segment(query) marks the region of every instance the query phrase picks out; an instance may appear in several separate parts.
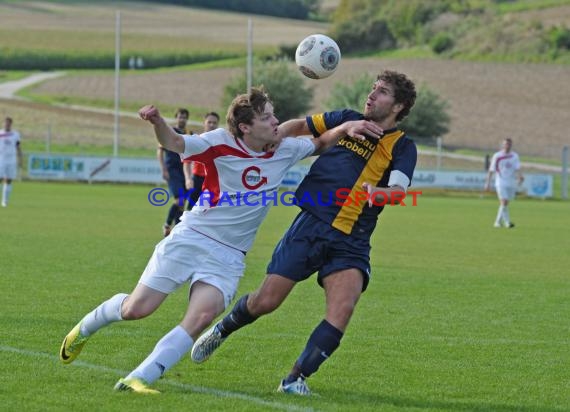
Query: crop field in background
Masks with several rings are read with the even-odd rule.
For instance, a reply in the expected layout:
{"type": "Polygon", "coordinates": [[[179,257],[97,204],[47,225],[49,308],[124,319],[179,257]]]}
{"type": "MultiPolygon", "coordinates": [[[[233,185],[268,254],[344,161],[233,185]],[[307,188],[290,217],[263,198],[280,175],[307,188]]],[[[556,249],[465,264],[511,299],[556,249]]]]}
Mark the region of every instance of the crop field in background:
{"type": "MultiPolygon", "coordinates": [[[[114,324],[93,336],[74,365],[62,365],[58,359],[59,346],[66,333],[88,311],[117,292],[128,292],[134,287],[159,237],[166,208],[152,207],[146,199],[151,186],[65,184],[24,182],[15,184],[10,206],[0,210],[2,248],[0,287],[4,291],[0,321],[0,403],[4,410],[119,410],[123,411],[222,410],[243,411],[434,411],[553,412],[569,410],[568,342],[570,313],[568,268],[570,261],[566,248],[570,219],[564,202],[521,199],[512,203],[511,214],[518,227],[512,230],[492,228],[497,206],[495,196],[454,198],[420,195],[417,207],[389,207],[382,215],[373,239],[372,282],[362,298],[340,347],[308,382],[317,396],[305,399],[277,394],[275,389],[302,349],[310,332],[323,316],[324,297],[314,278],[300,284],[279,310],[232,336],[208,362],[195,366],[187,356],[155,385],[163,394],[151,398],[112,391],[114,383],[141,362],[158,340],[180,320],[185,310],[187,289],[178,290],[152,317],[139,321],[114,324]]],[[[262,280],[271,251],[298,210],[294,207],[273,207],[247,257],[247,270],[238,295],[253,290],[262,280]]]]}
{"type": "MultiPolygon", "coordinates": [[[[335,75],[320,81],[305,80],[314,90],[313,110],[317,112],[324,110],[324,102],[336,83],[353,81],[364,72],[374,76],[381,70],[386,68],[405,72],[419,84],[425,84],[449,102],[451,120],[450,131],[444,138],[445,145],[457,148],[465,147],[495,151],[504,137],[513,137],[516,150],[523,154],[559,159],[561,147],[570,142],[567,130],[568,112],[570,105],[570,67],[541,64],[516,65],[504,63],[483,63],[437,60],[365,58],[357,59],[343,59],[335,75]]],[[[230,77],[244,75],[245,67],[202,70],[187,70],[128,74],[123,77],[122,86],[124,101],[148,102],[170,105],[180,102],[191,106],[220,107],[224,87],[230,77]]],[[[106,98],[111,105],[114,89],[113,73],[55,78],[31,89],[31,93],[52,96],[63,95],[78,98],[106,98]]]]}
{"type": "MultiPolygon", "coordinates": [[[[513,137],[516,148],[521,154],[559,160],[562,146],[568,144],[567,121],[570,104],[570,68],[565,65],[466,62],[428,58],[386,57],[344,58],[335,76],[319,81],[305,80],[315,91],[312,111],[324,111],[324,103],[335,83],[352,81],[363,72],[373,75],[386,68],[407,72],[419,84],[425,84],[449,102],[451,119],[450,132],[444,136],[444,145],[450,148],[466,148],[494,151],[503,137],[513,137]]],[[[138,47],[157,51],[183,48],[245,50],[247,16],[237,13],[227,13],[141,3],[119,3],[123,20],[123,55],[138,47]]],[[[66,51],[114,49],[114,7],[88,4],[80,5],[31,3],[0,3],[0,13],[7,17],[0,32],[3,47],[33,48],[45,41],[56,47],[66,51]],[[22,24],[29,28],[20,31],[22,24]]],[[[238,59],[231,62],[232,67],[206,68],[202,65],[166,70],[123,71],[121,79],[121,101],[123,110],[135,111],[142,104],[153,103],[167,109],[167,113],[177,106],[189,106],[193,118],[198,119],[204,111],[215,110],[225,114],[221,101],[224,87],[231,77],[245,75],[245,60],[238,59]]],[[[113,108],[114,78],[112,71],[75,73],[31,87],[23,95],[46,102],[55,102],[113,108]]],[[[255,16],[254,21],[254,52],[259,53],[269,47],[296,43],[310,32],[327,32],[327,24],[255,16]]],[[[570,16],[570,6],[566,5],[554,9],[534,10],[509,15],[504,18],[538,19],[546,24],[557,24],[556,16],[570,16]]],[[[40,139],[45,126],[31,128],[23,123],[33,116],[32,112],[27,118],[16,118],[19,129],[26,128],[24,138],[40,139]]],[[[67,126],[58,124],[58,138],[65,139],[67,126]]],[[[135,139],[125,126],[125,145],[135,139]]]]}
{"type": "Polygon", "coordinates": [[[2,47],[24,50],[105,51],[115,51],[115,10],[121,10],[122,48],[123,52],[157,50],[182,51],[212,49],[237,50],[245,47],[247,35],[247,20],[251,17],[255,29],[253,38],[255,43],[264,47],[274,47],[281,44],[295,45],[299,39],[314,32],[326,31],[329,24],[268,17],[250,16],[242,14],[146,3],[118,2],[103,4],[90,3],[68,4],[26,1],[17,3],[0,3],[0,12],[3,22],[0,32],[2,47]]]}

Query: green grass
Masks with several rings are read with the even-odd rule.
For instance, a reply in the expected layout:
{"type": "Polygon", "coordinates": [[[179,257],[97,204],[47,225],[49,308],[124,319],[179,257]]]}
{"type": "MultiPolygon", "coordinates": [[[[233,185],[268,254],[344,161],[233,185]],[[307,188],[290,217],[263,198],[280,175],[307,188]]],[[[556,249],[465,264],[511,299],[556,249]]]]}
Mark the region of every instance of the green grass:
{"type": "Polygon", "coordinates": [[[361,53],[350,55],[350,57],[375,57],[385,59],[427,59],[438,58],[438,56],[431,50],[429,46],[414,46],[416,47],[400,48],[402,49],[385,50],[377,52],[365,53],[361,53]]]}
{"type": "MultiPolygon", "coordinates": [[[[32,92],[34,85],[19,91],[17,95],[33,102],[48,105],[79,106],[110,110],[114,110],[115,104],[114,99],[102,99],[79,96],[73,96],[62,94],[41,94],[32,92]]],[[[132,112],[136,113],[142,107],[149,103],[144,101],[126,100],[124,99],[120,101],[119,110],[125,112],[132,112]]],[[[206,106],[184,105],[192,113],[208,113],[211,109],[206,106]]],[[[180,105],[174,105],[166,103],[161,103],[160,108],[163,113],[175,113],[180,105]]],[[[195,116],[189,120],[200,123],[204,121],[201,116],[195,116]]]]}
{"type": "MultiPolygon", "coordinates": [[[[2,247],[0,281],[3,292],[0,326],[0,400],[3,410],[86,410],[157,411],[187,410],[452,411],[568,411],[568,343],[570,308],[570,258],[566,252],[570,222],[568,203],[522,199],[513,202],[510,213],[518,226],[512,230],[491,228],[498,204],[493,195],[485,198],[420,196],[417,207],[396,207],[385,210],[373,239],[372,265],[373,279],[359,304],[340,348],[309,382],[319,396],[307,399],[292,398],[273,393],[281,377],[288,372],[310,333],[323,316],[324,297],[314,278],[300,284],[280,309],[231,337],[212,359],[203,365],[193,365],[187,356],[155,385],[164,393],[158,397],[143,397],[111,391],[116,380],[137,365],[152,349],[157,340],[180,320],[185,310],[187,289],[176,292],[153,316],[140,321],[111,325],[93,337],[77,362],[66,367],[58,362],[57,355],[62,338],[81,316],[116,292],[128,292],[134,287],[160,235],[160,228],[167,209],[150,206],[146,197],[151,186],[67,184],[38,182],[15,182],[10,207],[0,209],[2,247]]],[[[260,283],[273,247],[296,213],[295,207],[274,207],[260,230],[255,244],[247,257],[248,268],[238,294],[252,290],[260,283]]]]}
{"type": "Polygon", "coordinates": [[[501,2],[493,6],[501,13],[520,12],[522,11],[536,10],[560,6],[566,5],[570,5],[570,0],[542,0],[538,1],[534,0],[517,0],[519,1],[507,2],[501,2]]]}
{"type": "MultiPolygon", "coordinates": [[[[50,153],[55,154],[67,154],[93,156],[112,156],[113,152],[113,144],[102,145],[83,144],[79,146],[75,144],[63,144],[63,143],[50,144],[50,153]]],[[[147,158],[152,157],[155,153],[147,148],[125,147],[119,147],[119,153],[121,157],[130,157],[147,158]]],[[[46,145],[45,141],[37,140],[27,140],[25,143],[26,155],[30,153],[47,153],[46,145]]],[[[26,162],[24,167],[27,167],[26,162]]]]}
{"type": "Polygon", "coordinates": [[[1,83],[18,80],[29,76],[31,75],[35,73],[33,72],[28,71],[6,70],[0,70],[0,83],[1,83]]]}
{"type": "MultiPolygon", "coordinates": [[[[93,30],[75,31],[71,36],[69,30],[61,30],[54,28],[47,30],[40,28],[36,29],[28,28],[24,31],[16,29],[0,29],[0,38],[5,39],[3,45],[7,50],[35,52],[42,55],[62,51],[69,55],[86,55],[90,53],[114,52],[115,34],[112,30],[113,26],[111,21],[111,31],[106,27],[93,30]]],[[[175,53],[182,53],[187,54],[204,50],[230,52],[243,52],[243,46],[223,41],[196,39],[180,36],[133,33],[124,33],[121,38],[122,42],[122,51],[126,56],[149,52],[156,55],[175,53]]]]}

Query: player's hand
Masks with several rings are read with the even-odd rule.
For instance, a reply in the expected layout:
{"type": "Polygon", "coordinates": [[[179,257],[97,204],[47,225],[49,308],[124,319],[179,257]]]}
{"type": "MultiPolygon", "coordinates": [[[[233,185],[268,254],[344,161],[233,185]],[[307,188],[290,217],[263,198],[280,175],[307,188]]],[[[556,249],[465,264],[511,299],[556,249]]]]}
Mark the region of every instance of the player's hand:
{"type": "Polygon", "coordinates": [[[192,179],[185,179],[185,186],[186,190],[190,190],[190,189],[194,188],[194,184],[192,179]]]}
{"type": "Polygon", "coordinates": [[[344,123],[345,129],[345,133],[350,137],[360,141],[366,140],[367,137],[377,139],[381,138],[384,133],[383,129],[381,128],[373,122],[365,120],[361,120],[357,121],[352,121],[344,123]]]}
{"type": "Polygon", "coordinates": [[[159,109],[152,105],[148,105],[143,107],[138,111],[139,115],[143,120],[148,121],[153,124],[156,124],[160,118],[160,114],[159,109]]]}
{"type": "Polygon", "coordinates": [[[368,193],[368,206],[371,207],[373,206],[373,199],[374,201],[372,194],[375,191],[376,187],[366,182],[365,181],[362,185],[363,189],[368,193]]]}
{"type": "Polygon", "coordinates": [[[168,182],[170,178],[169,173],[166,169],[164,171],[163,169],[162,175],[163,179],[167,182],[168,182]]]}

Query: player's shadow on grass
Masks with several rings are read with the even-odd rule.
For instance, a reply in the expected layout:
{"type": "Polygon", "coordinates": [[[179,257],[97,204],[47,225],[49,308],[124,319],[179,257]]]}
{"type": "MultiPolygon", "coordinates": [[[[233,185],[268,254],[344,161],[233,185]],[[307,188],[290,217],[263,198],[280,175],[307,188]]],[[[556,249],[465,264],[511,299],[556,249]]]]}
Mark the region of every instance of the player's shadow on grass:
{"type": "MultiPolygon", "coordinates": [[[[468,401],[464,402],[459,401],[429,400],[416,399],[383,395],[382,394],[376,395],[365,394],[349,391],[340,391],[335,389],[334,394],[331,394],[335,403],[345,404],[349,407],[359,403],[364,407],[371,405],[375,407],[381,407],[382,405],[406,408],[433,409],[456,411],[522,412],[559,412],[563,409],[558,408],[503,404],[483,401],[479,402],[468,401]]],[[[318,391],[320,399],[327,399],[327,394],[318,391]]]]}

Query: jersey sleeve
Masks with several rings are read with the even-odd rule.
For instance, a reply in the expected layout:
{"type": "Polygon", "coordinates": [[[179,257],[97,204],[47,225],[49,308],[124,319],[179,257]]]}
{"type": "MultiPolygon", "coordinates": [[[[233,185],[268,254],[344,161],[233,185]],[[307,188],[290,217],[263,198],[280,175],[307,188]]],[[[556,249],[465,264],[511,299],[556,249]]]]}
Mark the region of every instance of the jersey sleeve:
{"type": "Polygon", "coordinates": [[[393,165],[389,183],[400,185],[406,188],[410,185],[417,161],[417,149],[415,143],[410,139],[404,136],[398,142],[394,147],[393,154],[393,165]]]}
{"type": "Polygon", "coordinates": [[[288,150],[290,152],[291,164],[294,164],[300,160],[310,156],[314,153],[315,149],[315,145],[312,143],[311,138],[303,137],[287,137],[281,144],[284,150],[288,150]]]}
{"type": "Polygon", "coordinates": [[[363,119],[363,115],[360,113],[350,109],[345,109],[341,110],[328,112],[307,116],[306,119],[308,127],[315,137],[318,137],[326,131],[335,127],[347,121],[363,119]]]}
{"type": "Polygon", "coordinates": [[[181,159],[191,161],[190,157],[204,152],[213,146],[214,142],[211,141],[211,134],[205,133],[201,135],[194,134],[190,135],[183,135],[184,140],[185,144],[185,148],[184,152],[180,154],[181,159]]]}

